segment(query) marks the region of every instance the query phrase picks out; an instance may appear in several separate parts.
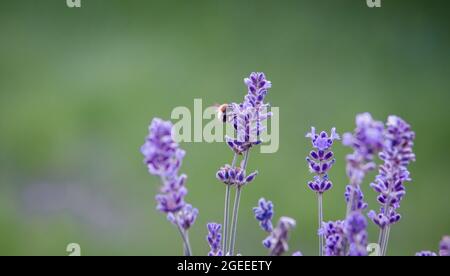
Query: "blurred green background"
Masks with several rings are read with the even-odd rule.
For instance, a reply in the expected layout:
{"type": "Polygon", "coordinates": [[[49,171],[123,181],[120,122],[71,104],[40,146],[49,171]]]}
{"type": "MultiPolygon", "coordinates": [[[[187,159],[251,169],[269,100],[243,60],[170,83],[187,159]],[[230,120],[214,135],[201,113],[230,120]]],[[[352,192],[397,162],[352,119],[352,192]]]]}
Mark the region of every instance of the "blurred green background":
{"type": "MultiPolygon", "coordinates": [[[[249,164],[250,169],[258,169],[261,175],[243,191],[238,232],[238,248],[243,255],[266,255],[260,241],[266,236],[258,227],[251,210],[261,195],[275,202],[276,218],[282,215],[294,217],[299,224],[291,236],[291,250],[300,250],[306,255],[317,254],[316,217],[316,196],[305,186],[310,177],[304,158],[310,148],[310,142],[303,137],[311,125],[323,130],[336,126],[339,133],[353,130],[355,114],[367,111],[381,121],[391,114],[397,114],[409,122],[417,133],[415,149],[418,161],[410,167],[413,182],[407,184],[407,194],[401,207],[402,221],[392,229],[389,254],[409,256],[422,249],[436,250],[441,236],[450,233],[450,187],[446,172],[450,165],[448,142],[450,131],[448,124],[450,91],[450,21],[446,1],[382,1],[383,8],[368,9],[364,0],[267,1],[245,0],[148,1],[144,0],[82,0],[82,9],[68,9],[64,0],[4,0],[0,5],[0,255],[66,255],[66,244],[73,242],[80,243],[83,255],[176,255],[182,253],[178,233],[155,208],[154,196],[159,185],[157,178],[148,174],[139,151],[151,119],[156,116],[168,119],[173,108],[182,105],[193,109],[193,98],[202,98],[204,105],[241,100],[246,91],[242,79],[253,71],[264,71],[274,84],[267,99],[281,110],[280,149],[276,154],[252,154],[249,164]]],[[[200,217],[191,232],[194,253],[200,255],[208,253],[205,224],[209,221],[222,222],[224,186],[215,180],[215,172],[222,165],[231,161],[231,153],[225,144],[185,143],[181,146],[188,152],[181,170],[189,175],[187,200],[200,209],[200,217]]],[[[339,143],[335,147],[337,163],[330,174],[335,186],[324,196],[325,220],[341,219],[344,215],[345,155],[351,151],[339,143]]],[[[375,173],[368,176],[364,189],[371,208],[376,208],[375,193],[368,186],[375,173]]],[[[377,229],[370,224],[370,241],[377,241],[377,229]]]]}

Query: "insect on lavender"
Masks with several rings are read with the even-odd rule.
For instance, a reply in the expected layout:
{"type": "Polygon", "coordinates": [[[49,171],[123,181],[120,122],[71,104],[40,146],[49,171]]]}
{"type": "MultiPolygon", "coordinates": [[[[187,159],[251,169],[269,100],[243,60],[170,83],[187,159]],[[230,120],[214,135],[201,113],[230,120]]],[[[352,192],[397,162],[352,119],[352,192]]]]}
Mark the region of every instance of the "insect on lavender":
{"type": "Polygon", "coordinates": [[[258,173],[257,171],[247,174],[247,168],[250,151],[251,148],[262,143],[260,136],[265,129],[263,122],[272,116],[271,112],[266,112],[270,105],[263,102],[269,90],[272,86],[263,73],[251,73],[249,77],[244,79],[244,82],[247,87],[247,93],[242,103],[232,103],[221,109],[221,113],[227,115],[222,120],[232,125],[235,132],[235,137],[226,137],[227,144],[233,152],[234,156],[231,165],[224,165],[216,174],[217,178],[226,185],[224,215],[224,227],[222,248],[227,255],[234,255],[236,239],[239,207],[242,189],[244,186],[253,181],[258,173]],[[233,206],[231,226],[229,229],[230,195],[232,186],[236,188],[235,198],[233,206]],[[237,163],[239,156],[243,156],[239,167],[237,163]]]}

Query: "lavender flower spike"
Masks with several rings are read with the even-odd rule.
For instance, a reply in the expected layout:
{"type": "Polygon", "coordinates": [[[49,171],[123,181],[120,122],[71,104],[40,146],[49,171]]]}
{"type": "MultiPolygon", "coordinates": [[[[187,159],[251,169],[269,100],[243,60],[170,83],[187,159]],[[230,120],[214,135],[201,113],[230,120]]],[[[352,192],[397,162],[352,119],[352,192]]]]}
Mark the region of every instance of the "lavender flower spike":
{"type": "Polygon", "coordinates": [[[398,222],[401,217],[397,212],[401,201],[406,192],[405,191],[404,183],[411,180],[407,168],[410,162],[415,161],[415,156],[412,150],[415,134],[404,120],[396,116],[388,116],[387,127],[384,133],[384,143],[382,152],[378,155],[385,163],[379,167],[379,173],[371,186],[379,195],[377,199],[381,206],[379,214],[372,210],[368,214],[369,218],[381,228],[380,232],[379,243],[381,247],[381,254],[385,256],[389,237],[390,226],[398,222]]]}
{"type": "MultiPolygon", "coordinates": [[[[308,187],[318,194],[318,221],[319,229],[322,225],[323,219],[323,205],[322,201],[323,193],[332,188],[332,183],[328,177],[328,172],[335,162],[334,153],[330,150],[335,140],[341,139],[334,128],[331,129],[330,136],[324,131],[317,135],[315,128],[311,127],[311,132],[306,135],[306,137],[311,139],[312,145],[314,149],[305,160],[308,162],[310,171],[315,174],[313,181],[308,182],[308,187]]],[[[319,236],[319,255],[323,256],[323,236],[319,236]]]]}
{"type": "Polygon", "coordinates": [[[173,124],[169,121],[164,121],[158,118],[154,118],[149,128],[149,134],[146,138],[144,144],[141,148],[141,152],[144,156],[144,162],[147,166],[150,174],[161,177],[162,186],[159,193],[156,197],[157,204],[157,210],[167,214],[167,219],[177,227],[184,242],[185,255],[192,255],[188,235],[188,230],[194,223],[198,214],[198,210],[185,202],[185,198],[187,191],[185,184],[187,177],[186,175],[179,175],[179,170],[185,153],[173,138],[173,124]]]}
{"type": "MultiPolygon", "coordinates": [[[[233,103],[228,105],[226,111],[226,122],[231,123],[237,133],[235,138],[226,137],[227,145],[232,149],[236,156],[243,155],[243,159],[239,168],[234,168],[238,171],[229,171],[229,173],[235,173],[237,180],[235,199],[233,207],[229,247],[226,249],[228,254],[233,255],[235,247],[237,229],[238,215],[242,187],[251,181],[257,176],[257,171],[247,175],[246,171],[247,167],[250,150],[253,147],[262,143],[260,136],[267,129],[263,126],[263,122],[272,116],[272,113],[267,111],[269,104],[264,103],[265,98],[272,83],[267,80],[263,73],[252,73],[249,77],[244,80],[248,90],[243,102],[241,103],[233,103]]],[[[229,175],[231,179],[228,179],[226,173],[218,171],[217,176],[222,182],[230,182],[234,175],[229,175]]],[[[227,185],[226,199],[229,189],[229,185],[227,185]]],[[[228,210],[225,206],[225,214],[228,210]]],[[[227,229],[227,224],[224,228],[227,229]]]]}
{"type": "Polygon", "coordinates": [[[261,198],[258,202],[258,206],[253,208],[253,211],[255,215],[255,217],[260,223],[260,227],[265,231],[270,233],[273,230],[272,219],[274,211],[273,210],[273,205],[271,201],[267,201],[263,198],[261,198]]]}
{"type": "Polygon", "coordinates": [[[221,230],[222,226],[220,224],[214,223],[208,223],[207,225],[208,233],[207,240],[210,247],[210,251],[207,256],[222,256],[223,254],[221,247],[221,230]]]}
{"type": "Polygon", "coordinates": [[[296,223],[294,219],[287,217],[281,217],[277,226],[273,230],[269,236],[263,241],[264,246],[270,250],[270,256],[280,256],[289,250],[288,242],[289,234],[290,230],[295,227],[296,223]]]}
{"type": "Polygon", "coordinates": [[[345,231],[346,237],[348,241],[349,247],[348,256],[365,256],[368,254],[367,251],[367,222],[364,216],[360,212],[356,211],[348,216],[345,222],[345,231]]]}
{"type": "Polygon", "coordinates": [[[346,170],[350,183],[346,188],[345,196],[347,203],[347,216],[353,211],[366,209],[367,205],[364,201],[364,197],[362,192],[360,186],[366,174],[376,168],[376,165],[373,161],[375,155],[379,153],[383,148],[384,136],[383,138],[384,125],[382,122],[373,120],[372,116],[368,113],[364,113],[356,116],[356,128],[353,133],[345,133],[343,136],[343,145],[353,148],[353,153],[347,155],[346,160],[347,161],[346,170]]]}
{"type": "Polygon", "coordinates": [[[339,140],[340,138],[338,134],[336,133],[335,128],[332,128],[330,136],[324,131],[319,134],[315,134],[315,128],[311,127],[311,132],[306,135],[307,138],[311,138],[312,144],[315,150],[311,151],[309,156],[306,159],[309,165],[309,168],[311,172],[316,174],[313,181],[308,183],[309,188],[319,194],[323,194],[327,190],[331,189],[332,183],[328,180],[328,176],[327,174],[330,169],[335,163],[334,154],[330,149],[333,144],[334,140],[339,140]]]}
{"type": "Polygon", "coordinates": [[[318,232],[321,237],[322,235],[325,239],[325,244],[324,248],[325,256],[345,256],[345,250],[347,245],[347,241],[345,233],[345,222],[340,220],[336,221],[323,222],[321,227],[318,232]]]}
{"type": "Polygon", "coordinates": [[[440,253],[439,251],[440,256],[450,256],[450,236],[444,236],[441,241],[440,244],[440,253]]]}

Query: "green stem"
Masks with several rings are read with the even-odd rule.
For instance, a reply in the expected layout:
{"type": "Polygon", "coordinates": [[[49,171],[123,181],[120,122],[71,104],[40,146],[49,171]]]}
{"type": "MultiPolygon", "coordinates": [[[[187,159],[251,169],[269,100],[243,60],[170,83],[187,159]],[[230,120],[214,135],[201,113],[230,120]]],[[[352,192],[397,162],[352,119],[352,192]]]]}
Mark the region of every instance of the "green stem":
{"type": "MultiPolygon", "coordinates": [[[[224,215],[224,221],[223,226],[224,230],[223,233],[223,237],[222,249],[225,254],[228,247],[228,236],[229,228],[228,230],[229,222],[229,213],[231,185],[230,184],[226,184],[225,200],[224,215]]],[[[237,159],[237,153],[235,153],[233,159],[231,166],[232,170],[235,167],[237,159]]]]}
{"type": "Polygon", "coordinates": [[[183,241],[184,253],[185,256],[192,256],[192,252],[189,240],[188,233],[182,229],[179,223],[177,218],[177,229],[178,229],[180,234],[183,241]]]}
{"type": "MultiPolygon", "coordinates": [[[[238,213],[241,194],[241,186],[237,186],[233,210],[233,215],[231,229],[231,233],[229,251],[229,255],[232,256],[234,255],[235,246],[237,229],[238,213]]],[[[247,149],[244,154],[244,159],[242,162],[241,168],[245,173],[248,162],[249,155],[249,151],[247,149]]]]}
{"type": "MultiPolygon", "coordinates": [[[[322,226],[323,218],[323,196],[320,192],[318,195],[318,216],[319,230],[322,226]]],[[[319,256],[323,256],[323,242],[324,238],[323,235],[320,235],[319,238],[319,256]]]]}
{"type": "Polygon", "coordinates": [[[241,191],[241,187],[237,187],[235,198],[234,206],[233,211],[233,216],[231,229],[232,229],[230,241],[229,255],[232,256],[234,255],[235,243],[236,239],[237,227],[238,214],[239,208],[240,199],[241,191]]]}

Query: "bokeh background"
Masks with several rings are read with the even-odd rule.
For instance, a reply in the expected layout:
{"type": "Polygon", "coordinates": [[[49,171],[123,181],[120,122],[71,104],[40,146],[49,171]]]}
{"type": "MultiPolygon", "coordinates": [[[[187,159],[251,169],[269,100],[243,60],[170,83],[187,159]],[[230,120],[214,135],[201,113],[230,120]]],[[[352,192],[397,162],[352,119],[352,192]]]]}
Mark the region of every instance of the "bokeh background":
{"type": "MultiPolygon", "coordinates": [[[[155,208],[154,196],[159,185],[157,178],[148,174],[139,151],[151,119],[156,116],[168,119],[173,108],[182,105],[193,109],[193,98],[202,98],[205,105],[241,100],[246,91],[242,81],[251,71],[264,71],[274,84],[267,99],[281,111],[280,148],[276,154],[252,154],[249,164],[250,169],[258,169],[261,175],[243,191],[238,232],[238,248],[243,255],[266,255],[260,241],[266,236],[258,227],[251,210],[261,195],[275,202],[276,218],[282,215],[294,217],[299,223],[291,238],[291,249],[310,255],[317,254],[316,217],[316,196],[305,186],[310,177],[304,157],[310,150],[310,142],[303,137],[311,125],[324,130],[336,126],[340,133],[353,130],[355,114],[367,111],[381,121],[395,113],[410,122],[417,134],[415,149],[418,161],[410,166],[413,182],[407,184],[407,194],[401,207],[402,221],[392,229],[389,253],[395,255],[411,255],[422,249],[436,250],[441,236],[450,233],[449,139],[450,59],[450,24],[447,1],[401,1],[383,0],[381,9],[368,9],[364,0],[321,0],[309,1],[227,0],[165,1],[129,0],[82,0],[82,9],[68,9],[64,0],[4,0],[0,8],[0,255],[67,255],[66,244],[73,242],[81,244],[82,255],[177,255],[182,253],[178,233],[155,208]]],[[[232,159],[231,153],[224,143],[183,143],[187,155],[181,171],[189,175],[187,200],[200,209],[200,217],[191,232],[194,253],[200,255],[208,253],[205,224],[209,221],[222,222],[224,186],[215,179],[215,170],[232,159]]],[[[335,147],[337,162],[330,175],[336,187],[324,197],[325,220],[340,219],[344,216],[345,155],[351,151],[339,143],[335,147]]],[[[368,186],[376,173],[371,173],[363,188],[371,208],[376,208],[375,193],[368,186]]],[[[370,241],[377,241],[377,229],[370,224],[370,241]]]]}

